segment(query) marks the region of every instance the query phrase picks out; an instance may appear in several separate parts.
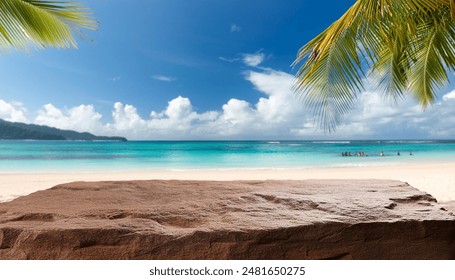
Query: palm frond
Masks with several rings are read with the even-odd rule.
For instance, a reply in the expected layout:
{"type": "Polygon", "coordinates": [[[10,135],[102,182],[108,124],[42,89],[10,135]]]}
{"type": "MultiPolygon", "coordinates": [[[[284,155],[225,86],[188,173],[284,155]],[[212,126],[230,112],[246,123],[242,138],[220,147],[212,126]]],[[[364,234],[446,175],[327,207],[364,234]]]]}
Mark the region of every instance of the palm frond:
{"type": "MultiPolygon", "coordinates": [[[[339,36],[335,44],[325,52],[319,55],[318,59],[318,63],[309,68],[306,77],[307,79],[311,79],[319,90],[314,92],[313,88],[307,88],[305,94],[305,102],[311,106],[318,117],[322,119],[323,123],[327,124],[326,129],[331,130],[334,128],[331,124],[339,124],[342,117],[349,109],[355,96],[351,93],[361,90],[362,81],[361,83],[362,76],[357,69],[360,65],[360,60],[357,54],[355,40],[348,32],[339,36]]],[[[301,80],[295,85],[299,88],[301,80]]],[[[301,75],[305,74],[302,71],[301,75]]]]}
{"type": "Polygon", "coordinates": [[[413,44],[414,50],[413,63],[409,69],[409,89],[416,97],[424,109],[435,100],[435,96],[436,90],[447,84],[449,81],[445,66],[453,67],[455,63],[454,46],[453,27],[448,29],[444,26],[430,19],[425,25],[421,25],[415,38],[413,44]]]}
{"type": "MultiPolygon", "coordinates": [[[[379,53],[380,57],[373,67],[370,76],[372,77],[373,85],[382,93],[389,98],[394,100],[401,99],[404,95],[404,91],[407,84],[407,77],[403,63],[404,50],[395,50],[391,51],[386,45],[379,53]]],[[[400,47],[394,44],[393,48],[398,48],[400,47]]]]}
{"type": "Polygon", "coordinates": [[[303,58],[308,57],[308,61],[301,67],[297,74],[298,79],[295,85],[296,91],[301,94],[304,98],[305,103],[311,107],[315,115],[326,130],[331,131],[339,124],[343,116],[349,109],[356,97],[353,93],[362,89],[362,78],[365,76],[361,70],[361,62],[358,53],[358,47],[356,33],[352,27],[357,24],[356,16],[357,12],[355,6],[341,18],[317,37],[302,48],[295,63],[300,62],[303,58]],[[305,86],[309,82],[315,87],[307,87],[305,86]]]}
{"type": "Polygon", "coordinates": [[[446,68],[455,69],[455,9],[455,0],[357,0],[351,8],[339,19],[299,50],[294,65],[306,60],[297,73],[297,81],[295,89],[312,108],[321,125],[330,131],[337,126],[352,105],[363,86],[364,77],[370,75],[375,78],[380,89],[390,97],[397,99],[410,91],[419,101],[423,108],[435,100],[436,90],[448,82],[446,68]],[[369,68],[368,74],[364,76],[365,68],[369,68]]]}
{"type": "Polygon", "coordinates": [[[89,10],[85,8],[80,4],[75,2],[38,0],[2,0],[0,3],[0,49],[7,49],[11,47],[18,49],[53,47],[63,48],[76,47],[77,45],[73,35],[74,31],[81,28],[88,29],[97,29],[97,22],[93,19],[89,10]]]}

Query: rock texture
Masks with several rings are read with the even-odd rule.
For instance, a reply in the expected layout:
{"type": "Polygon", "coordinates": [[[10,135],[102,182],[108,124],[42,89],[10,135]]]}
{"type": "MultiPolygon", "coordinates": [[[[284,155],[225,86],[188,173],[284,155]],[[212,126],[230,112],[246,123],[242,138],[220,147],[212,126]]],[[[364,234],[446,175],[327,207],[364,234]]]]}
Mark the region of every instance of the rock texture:
{"type": "Polygon", "coordinates": [[[307,181],[138,181],[86,183],[80,182],[62,185],[8,202],[0,204],[0,259],[455,259],[455,216],[436,202],[433,197],[401,182],[371,180],[359,181],[311,180],[307,181]]]}

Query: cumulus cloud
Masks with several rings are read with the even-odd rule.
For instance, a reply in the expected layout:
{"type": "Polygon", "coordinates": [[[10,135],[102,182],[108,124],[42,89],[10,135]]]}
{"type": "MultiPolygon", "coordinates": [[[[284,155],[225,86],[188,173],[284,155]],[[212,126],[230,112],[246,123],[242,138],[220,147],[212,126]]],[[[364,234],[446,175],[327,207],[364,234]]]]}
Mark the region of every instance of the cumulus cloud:
{"type": "Polygon", "coordinates": [[[13,102],[9,103],[1,99],[0,100],[0,119],[2,119],[13,122],[23,122],[27,123],[29,121],[28,120],[25,115],[26,115],[26,110],[20,102],[13,102]]]}
{"type": "Polygon", "coordinates": [[[184,97],[179,96],[168,102],[167,108],[160,113],[152,112],[148,126],[151,131],[156,131],[160,137],[178,139],[193,138],[204,138],[207,136],[212,135],[213,132],[210,126],[212,122],[218,118],[219,113],[214,111],[210,111],[202,113],[195,112],[189,99],[184,97]]]}
{"type": "Polygon", "coordinates": [[[242,61],[247,65],[252,67],[256,67],[260,65],[265,59],[265,57],[264,53],[258,52],[259,53],[251,54],[243,54],[242,61]]]}
{"type": "Polygon", "coordinates": [[[61,110],[51,104],[46,104],[38,112],[38,114],[32,123],[43,125],[46,125],[62,129],[70,129],[84,132],[89,131],[99,133],[103,126],[101,122],[102,115],[94,110],[93,105],[82,105],[68,109],[61,110]]]}
{"type": "MultiPolygon", "coordinates": [[[[124,136],[131,140],[140,139],[172,140],[187,139],[353,139],[366,139],[439,138],[446,139],[455,137],[455,90],[444,95],[432,106],[423,111],[415,100],[410,97],[397,104],[391,104],[373,90],[369,90],[359,95],[354,107],[346,116],[343,123],[334,134],[328,135],[315,124],[312,111],[303,106],[293,91],[294,76],[288,73],[267,69],[244,72],[244,78],[262,95],[256,101],[250,102],[236,98],[229,99],[217,110],[202,112],[196,110],[188,97],[178,96],[170,100],[164,109],[152,112],[147,116],[141,116],[134,105],[116,102],[113,107],[111,121],[103,121],[103,117],[95,109],[93,105],[82,105],[71,108],[58,108],[51,104],[44,105],[30,122],[66,129],[91,132],[95,134],[124,136]]],[[[25,108],[19,103],[10,103],[0,100],[0,117],[8,120],[25,121],[25,108]]]]}
{"type": "Polygon", "coordinates": [[[184,97],[179,96],[168,102],[168,106],[161,112],[152,111],[149,118],[142,118],[138,113],[136,108],[132,105],[124,105],[119,102],[115,103],[113,114],[113,122],[105,125],[104,132],[109,135],[124,135],[130,139],[199,139],[207,136],[213,132],[210,123],[217,119],[219,113],[212,111],[205,112],[201,114],[195,112],[189,99],[184,97]]]}
{"type": "Polygon", "coordinates": [[[146,123],[139,115],[136,108],[133,106],[128,104],[124,105],[120,102],[116,102],[114,105],[114,110],[112,115],[114,122],[113,124],[108,124],[108,128],[112,129],[115,131],[131,133],[135,134],[139,131],[143,131],[146,127],[146,123]]]}
{"type": "Polygon", "coordinates": [[[168,102],[168,106],[165,112],[166,116],[171,119],[183,119],[188,117],[193,111],[192,106],[189,99],[180,96],[168,102]]]}
{"type": "Polygon", "coordinates": [[[249,123],[254,120],[255,114],[256,112],[251,108],[249,103],[245,101],[236,99],[231,99],[222,107],[223,109],[222,120],[227,124],[233,125],[237,125],[247,123],[249,123]]]}
{"type": "Polygon", "coordinates": [[[256,109],[261,118],[268,123],[286,123],[290,121],[295,117],[302,115],[302,104],[299,103],[293,91],[292,86],[294,82],[294,76],[284,72],[270,70],[266,70],[262,72],[249,71],[245,78],[252,83],[257,90],[265,94],[265,97],[261,97],[256,105],[256,109]]]}

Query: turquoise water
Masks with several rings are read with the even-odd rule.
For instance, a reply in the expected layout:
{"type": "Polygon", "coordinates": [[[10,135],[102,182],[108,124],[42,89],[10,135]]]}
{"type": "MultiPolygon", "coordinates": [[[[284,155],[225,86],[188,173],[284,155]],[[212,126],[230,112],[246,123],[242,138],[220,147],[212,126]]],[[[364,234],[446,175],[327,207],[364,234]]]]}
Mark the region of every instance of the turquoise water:
{"type": "Polygon", "coordinates": [[[330,167],[335,166],[359,166],[401,164],[416,162],[443,161],[450,161],[455,160],[455,141],[212,141],[153,142],[147,141],[114,142],[43,141],[0,141],[0,173],[21,172],[82,171],[80,172],[150,169],[184,170],[193,169],[240,169],[330,167]],[[364,152],[368,157],[342,157],[341,152],[350,152],[354,154],[360,151],[364,152]],[[386,156],[378,156],[382,150],[386,156]],[[399,150],[402,156],[396,156],[399,150]],[[408,155],[412,150],[413,156],[408,155]]]}

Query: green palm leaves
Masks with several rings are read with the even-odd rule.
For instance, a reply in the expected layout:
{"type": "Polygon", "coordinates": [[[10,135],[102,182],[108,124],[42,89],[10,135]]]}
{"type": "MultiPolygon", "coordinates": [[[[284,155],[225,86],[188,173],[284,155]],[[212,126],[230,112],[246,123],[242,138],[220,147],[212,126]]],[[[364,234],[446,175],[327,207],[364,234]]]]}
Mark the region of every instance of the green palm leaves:
{"type": "Polygon", "coordinates": [[[377,83],[377,87],[385,94],[393,98],[399,98],[408,93],[413,94],[424,108],[434,101],[436,91],[449,82],[447,70],[455,70],[455,0],[358,0],[347,12],[324,31],[300,49],[294,65],[306,60],[297,73],[296,91],[302,95],[305,101],[314,111],[316,116],[327,131],[331,131],[338,126],[355,101],[359,92],[364,89],[364,82],[370,78],[377,83]]]}
{"type": "Polygon", "coordinates": [[[76,42],[73,36],[73,32],[78,28],[97,29],[97,23],[91,17],[91,13],[79,4],[74,2],[41,0],[0,0],[0,51],[5,50],[11,47],[18,49],[24,49],[50,47],[67,48],[72,47],[76,47],[76,42]]]}

